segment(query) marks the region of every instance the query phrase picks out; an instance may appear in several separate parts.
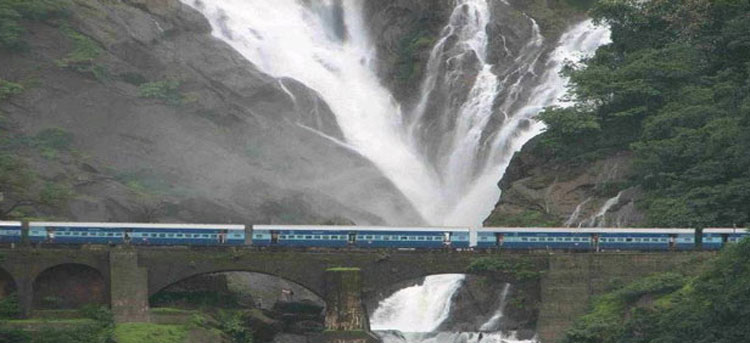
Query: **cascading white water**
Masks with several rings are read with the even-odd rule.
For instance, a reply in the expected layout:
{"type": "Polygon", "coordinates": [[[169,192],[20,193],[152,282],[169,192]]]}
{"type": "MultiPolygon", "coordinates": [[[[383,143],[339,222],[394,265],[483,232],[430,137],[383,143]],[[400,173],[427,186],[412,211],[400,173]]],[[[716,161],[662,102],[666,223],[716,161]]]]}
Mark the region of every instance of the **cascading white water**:
{"type": "Polygon", "coordinates": [[[380,336],[384,343],[534,343],[536,340],[517,340],[513,332],[505,333],[498,330],[499,325],[503,317],[504,308],[511,285],[507,284],[503,287],[500,297],[500,304],[493,316],[473,332],[437,332],[436,330],[448,318],[453,297],[463,284],[465,276],[460,274],[446,274],[426,277],[422,284],[401,289],[386,299],[381,301],[371,317],[371,328],[380,336]]]}
{"type": "Polygon", "coordinates": [[[502,290],[501,297],[501,302],[497,310],[493,316],[485,323],[478,329],[483,332],[490,331],[497,331],[499,326],[500,322],[504,315],[505,306],[507,297],[512,284],[506,283],[502,290]]]}
{"type": "Polygon", "coordinates": [[[607,226],[607,221],[606,215],[611,208],[619,203],[620,199],[622,195],[622,190],[614,197],[610,198],[605,202],[597,213],[579,224],[579,227],[603,227],[607,226]]]}
{"type": "MultiPolygon", "coordinates": [[[[489,39],[486,28],[492,18],[487,0],[455,0],[455,9],[431,53],[422,85],[420,99],[412,111],[404,114],[390,93],[380,82],[372,64],[376,53],[363,18],[363,0],[322,0],[310,1],[288,0],[181,0],[203,13],[210,20],[214,35],[228,43],[262,71],[272,76],[293,78],[316,91],[331,109],[344,136],[343,142],[319,132],[323,137],[355,151],[371,161],[410,201],[426,223],[437,225],[480,225],[500,197],[496,184],[503,174],[512,154],[544,127],[531,118],[547,105],[565,105],[558,100],[565,90],[566,80],[558,74],[566,59],[576,60],[591,53],[609,40],[609,30],[586,22],[576,26],[562,36],[560,45],[547,61],[541,76],[535,74],[544,51],[543,39],[535,22],[528,18],[532,39],[515,54],[508,73],[500,76],[493,74],[493,61],[488,60],[489,39]],[[437,113],[429,108],[434,91],[457,92],[464,87],[466,96],[437,113]],[[496,127],[488,125],[497,115],[503,124],[496,127]],[[439,137],[438,142],[427,143],[425,136],[439,137]],[[538,85],[529,92],[523,90],[523,85],[538,85]],[[437,119],[445,125],[426,125],[437,119]],[[466,79],[473,79],[470,87],[466,87],[466,79]],[[507,98],[498,100],[501,93],[507,98]]],[[[316,132],[312,128],[299,124],[302,129],[316,132]]]]}
{"type": "Polygon", "coordinates": [[[427,276],[422,284],[402,289],[380,303],[371,318],[371,330],[397,330],[403,332],[432,332],[448,317],[452,298],[454,294],[463,283],[465,276],[461,274],[446,274],[442,275],[427,276]]]}

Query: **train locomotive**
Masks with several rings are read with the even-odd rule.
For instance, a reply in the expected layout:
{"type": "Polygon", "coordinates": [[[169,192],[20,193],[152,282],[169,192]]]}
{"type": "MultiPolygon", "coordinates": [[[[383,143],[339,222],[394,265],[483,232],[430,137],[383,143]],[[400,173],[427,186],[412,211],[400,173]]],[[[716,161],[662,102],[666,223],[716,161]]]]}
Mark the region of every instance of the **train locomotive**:
{"type": "Polygon", "coordinates": [[[750,236],[748,230],[732,228],[708,228],[700,230],[679,228],[668,229],[656,228],[498,228],[440,227],[388,227],[354,226],[280,225],[184,224],[39,222],[0,221],[0,244],[17,244],[26,242],[38,245],[73,245],[96,244],[119,245],[186,246],[226,246],[315,248],[405,249],[478,249],[539,250],[606,251],[691,250],[696,249],[715,250],[750,236]]]}

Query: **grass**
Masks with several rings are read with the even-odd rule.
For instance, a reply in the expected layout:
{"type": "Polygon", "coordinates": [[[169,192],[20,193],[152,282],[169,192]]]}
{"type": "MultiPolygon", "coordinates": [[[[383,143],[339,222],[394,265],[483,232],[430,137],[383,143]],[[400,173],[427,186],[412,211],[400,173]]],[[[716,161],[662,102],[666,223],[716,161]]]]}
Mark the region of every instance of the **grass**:
{"type": "Polygon", "coordinates": [[[163,325],[147,323],[126,323],[116,325],[114,333],[114,338],[117,343],[181,343],[187,338],[189,331],[187,327],[179,325],[163,325]]]}
{"type": "Polygon", "coordinates": [[[360,268],[354,267],[335,267],[331,268],[327,268],[326,271],[340,272],[351,271],[360,271],[360,268]]]}
{"type": "Polygon", "coordinates": [[[29,319],[25,319],[7,320],[3,322],[13,325],[14,324],[24,325],[39,324],[46,324],[50,323],[59,324],[81,325],[88,324],[93,324],[95,320],[84,318],[56,319],[41,318],[33,318],[29,319]]]}
{"type": "Polygon", "coordinates": [[[150,309],[151,313],[158,314],[194,314],[199,312],[200,311],[174,308],[166,307],[161,307],[157,308],[154,308],[150,309]]]}

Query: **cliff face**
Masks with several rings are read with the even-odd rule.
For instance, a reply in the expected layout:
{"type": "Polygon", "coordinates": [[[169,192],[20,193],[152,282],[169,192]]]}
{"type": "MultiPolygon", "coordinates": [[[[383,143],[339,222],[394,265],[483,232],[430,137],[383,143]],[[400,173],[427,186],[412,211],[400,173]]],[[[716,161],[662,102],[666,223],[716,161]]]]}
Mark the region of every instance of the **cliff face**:
{"type": "MultiPolygon", "coordinates": [[[[276,80],[261,73],[229,47],[210,35],[210,26],[201,15],[176,0],[137,0],[118,2],[72,0],[68,16],[43,22],[25,21],[27,49],[20,52],[0,51],[0,78],[23,84],[23,91],[0,104],[5,120],[4,133],[26,141],[50,127],[71,139],[70,145],[51,154],[33,144],[21,145],[10,151],[36,173],[35,188],[61,183],[71,190],[65,206],[38,204],[17,207],[10,216],[54,217],[78,220],[161,220],[266,223],[320,222],[341,216],[360,223],[383,223],[379,213],[398,212],[405,223],[416,221],[412,209],[395,189],[367,160],[319,135],[342,136],[329,109],[315,93],[293,80],[276,80]],[[343,191],[340,184],[356,185],[347,189],[370,189],[369,195],[343,191]],[[392,199],[376,204],[372,199],[392,199]]],[[[23,198],[5,189],[0,209],[7,210],[23,198]]]]}
{"type": "Polygon", "coordinates": [[[627,152],[616,153],[592,160],[572,162],[561,162],[538,146],[538,137],[531,141],[519,152],[514,155],[504,177],[499,184],[502,194],[497,206],[484,222],[485,226],[545,226],[590,227],[605,226],[630,227],[642,225],[645,220],[644,215],[637,205],[643,193],[639,187],[630,187],[629,180],[632,175],[632,155],[627,152]]]}

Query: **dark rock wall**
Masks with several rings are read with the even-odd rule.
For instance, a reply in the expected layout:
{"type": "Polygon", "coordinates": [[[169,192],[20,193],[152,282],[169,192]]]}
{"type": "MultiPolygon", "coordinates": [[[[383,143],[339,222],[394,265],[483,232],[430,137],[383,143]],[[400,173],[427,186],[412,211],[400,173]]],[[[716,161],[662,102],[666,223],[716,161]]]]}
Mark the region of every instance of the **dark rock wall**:
{"type": "Polygon", "coordinates": [[[78,154],[64,154],[55,159],[29,158],[44,180],[61,180],[73,184],[76,195],[67,207],[38,213],[76,220],[167,221],[273,223],[313,223],[340,216],[364,224],[381,224],[385,213],[405,223],[416,223],[416,215],[400,194],[367,160],[299,126],[306,125],[336,138],[342,136],[329,110],[316,94],[293,80],[275,80],[261,73],[229,47],[211,36],[209,24],[201,15],[176,0],[111,2],[74,0],[70,18],[44,23],[27,23],[29,50],[21,53],[0,52],[2,78],[15,81],[33,79],[34,86],[0,105],[20,134],[33,135],[46,128],[59,127],[73,134],[73,148],[78,154]],[[61,68],[57,62],[73,49],[71,41],[61,30],[66,25],[93,41],[102,52],[92,61],[98,73],[61,68]],[[178,81],[173,99],[143,98],[140,83],[178,81]],[[284,87],[298,99],[293,102],[284,87]]]}
{"type": "Polygon", "coordinates": [[[502,191],[501,197],[495,209],[485,221],[485,226],[585,226],[609,226],[630,227],[642,225],[645,219],[643,213],[637,208],[637,203],[642,197],[642,191],[637,187],[631,187],[628,182],[631,175],[632,156],[627,153],[618,153],[589,160],[569,161],[558,161],[539,145],[539,137],[531,141],[519,152],[515,154],[499,186],[502,191]],[[598,215],[608,200],[615,198],[619,193],[618,197],[603,217],[598,215]],[[578,214],[574,215],[577,207],[578,214]]]}

